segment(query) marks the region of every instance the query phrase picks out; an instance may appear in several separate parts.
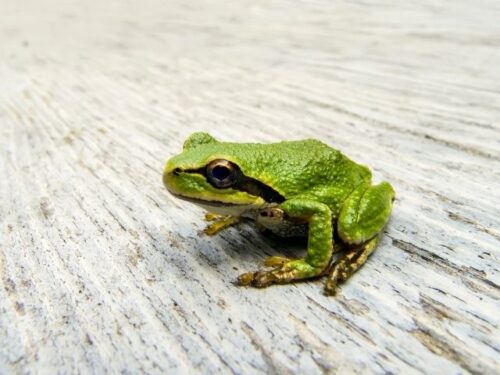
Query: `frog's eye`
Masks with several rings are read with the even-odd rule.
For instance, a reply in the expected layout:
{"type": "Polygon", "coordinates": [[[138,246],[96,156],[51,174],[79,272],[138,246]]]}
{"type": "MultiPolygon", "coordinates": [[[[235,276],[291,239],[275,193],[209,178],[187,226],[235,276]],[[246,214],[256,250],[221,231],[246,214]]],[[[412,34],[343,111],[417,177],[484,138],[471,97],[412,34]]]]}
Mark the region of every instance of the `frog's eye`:
{"type": "Polygon", "coordinates": [[[227,188],[232,186],[237,183],[240,175],[240,171],[238,167],[234,164],[229,161],[221,159],[217,159],[209,163],[206,168],[206,175],[208,182],[217,188],[227,188]]]}

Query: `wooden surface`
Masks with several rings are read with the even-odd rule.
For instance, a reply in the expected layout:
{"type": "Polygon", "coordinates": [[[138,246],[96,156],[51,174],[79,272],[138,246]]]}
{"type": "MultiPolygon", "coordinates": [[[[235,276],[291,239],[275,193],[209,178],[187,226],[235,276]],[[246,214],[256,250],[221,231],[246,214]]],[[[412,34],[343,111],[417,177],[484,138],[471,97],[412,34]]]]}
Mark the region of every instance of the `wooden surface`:
{"type": "Polygon", "coordinates": [[[489,374],[500,373],[499,291],[500,225],[500,2],[491,0],[346,2],[336,1],[109,1],[1,1],[0,12],[0,374],[109,373],[198,374],[320,373],[489,374]],[[197,235],[204,225],[201,209],[170,197],[161,184],[161,172],[166,158],[178,152],[185,137],[195,130],[206,130],[222,140],[262,142],[317,137],[373,168],[376,179],[390,180],[398,194],[393,215],[379,248],[334,299],[323,296],[321,281],[258,290],[239,288],[231,284],[239,273],[255,269],[268,254],[297,254],[287,245],[262,237],[249,225],[233,228],[212,239],[197,235]]]}

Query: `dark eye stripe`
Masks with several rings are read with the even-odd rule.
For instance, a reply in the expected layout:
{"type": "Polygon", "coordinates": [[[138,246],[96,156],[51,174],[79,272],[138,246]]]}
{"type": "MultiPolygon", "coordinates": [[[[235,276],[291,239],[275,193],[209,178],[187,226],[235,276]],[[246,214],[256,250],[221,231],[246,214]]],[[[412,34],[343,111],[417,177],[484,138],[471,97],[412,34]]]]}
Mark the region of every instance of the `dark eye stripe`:
{"type": "Polygon", "coordinates": [[[237,186],[233,188],[243,191],[255,196],[259,196],[269,203],[282,203],[285,199],[282,195],[272,188],[259,181],[246,176],[245,175],[237,186]]]}

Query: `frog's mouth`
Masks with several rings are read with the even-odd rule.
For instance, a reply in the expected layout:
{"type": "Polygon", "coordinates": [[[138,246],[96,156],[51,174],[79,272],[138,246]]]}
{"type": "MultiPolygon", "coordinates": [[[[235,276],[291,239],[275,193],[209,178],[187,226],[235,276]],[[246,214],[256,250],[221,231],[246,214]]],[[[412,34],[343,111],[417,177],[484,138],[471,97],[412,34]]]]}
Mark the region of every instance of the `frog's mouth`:
{"type": "Polygon", "coordinates": [[[173,195],[175,197],[182,200],[187,201],[191,203],[197,204],[205,206],[217,207],[221,207],[234,206],[232,207],[247,206],[251,204],[246,203],[240,203],[242,204],[230,202],[225,202],[213,200],[205,200],[205,199],[189,197],[177,194],[169,190],[169,193],[173,195]]]}
{"type": "Polygon", "coordinates": [[[248,213],[254,212],[265,205],[265,203],[249,202],[236,203],[232,202],[227,202],[212,200],[207,200],[200,198],[187,197],[182,195],[177,194],[170,191],[171,194],[177,198],[195,204],[208,212],[220,215],[228,215],[236,217],[244,216],[250,214],[248,213]]]}

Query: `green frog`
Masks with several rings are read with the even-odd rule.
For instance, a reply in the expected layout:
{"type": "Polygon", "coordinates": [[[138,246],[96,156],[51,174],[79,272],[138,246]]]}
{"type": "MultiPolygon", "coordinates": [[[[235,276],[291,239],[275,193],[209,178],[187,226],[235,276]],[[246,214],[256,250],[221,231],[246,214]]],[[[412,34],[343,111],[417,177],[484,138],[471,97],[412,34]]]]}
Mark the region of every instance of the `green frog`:
{"type": "Polygon", "coordinates": [[[360,268],[375,249],[384,228],[390,216],[395,193],[391,185],[385,181],[373,186],[371,171],[365,166],[356,163],[337,150],[317,140],[285,141],[271,144],[222,142],[203,132],[196,132],[186,139],[181,153],[168,160],[164,170],[163,181],[170,194],[198,205],[207,210],[206,219],[213,222],[204,230],[206,234],[213,235],[245,219],[252,219],[259,228],[270,231],[280,236],[307,236],[307,252],[304,258],[293,259],[277,256],[270,257],[263,262],[267,269],[241,274],[237,280],[239,285],[251,286],[259,288],[301,280],[326,276],[325,291],[326,295],[334,295],[338,287],[360,268]],[[334,262],[332,254],[341,251],[342,255],[334,262]]]}

